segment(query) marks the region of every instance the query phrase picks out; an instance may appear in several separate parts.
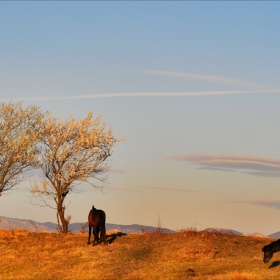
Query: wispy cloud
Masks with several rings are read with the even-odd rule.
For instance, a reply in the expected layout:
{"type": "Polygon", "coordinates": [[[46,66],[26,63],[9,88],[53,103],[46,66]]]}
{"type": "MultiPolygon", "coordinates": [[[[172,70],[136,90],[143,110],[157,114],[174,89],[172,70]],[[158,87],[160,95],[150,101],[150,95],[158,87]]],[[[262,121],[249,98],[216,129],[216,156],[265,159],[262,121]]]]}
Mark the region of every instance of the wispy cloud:
{"type": "Polygon", "coordinates": [[[252,171],[246,171],[248,172],[243,172],[249,175],[264,177],[280,177],[280,172],[273,172],[263,171],[265,172],[259,171],[256,172],[252,171]]]}
{"type": "Polygon", "coordinates": [[[235,170],[222,168],[209,167],[205,167],[203,166],[201,167],[197,167],[197,169],[210,170],[219,171],[234,172],[235,172],[235,170]]]}
{"type": "Polygon", "coordinates": [[[195,165],[199,166],[199,168],[205,168],[213,170],[232,171],[240,171],[251,175],[271,177],[280,177],[280,159],[264,157],[249,155],[243,155],[221,154],[191,154],[187,155],[183,155],[171,156],[164,158],[169,160],[184,161],[190,162],[195,165]]]}
{"type": "Polygon", "coordinates": [[[182,72],[162,71],[145,71],[146,73],[154,75],[167,76],[175,77],[179,77],[193,80],[197,80],[209,82],[218,84],[222,84],[240,87],[252,89],[267,90],[276,90],[267,86],[259,84],[251,83],[242,80],[230,78],[222,76],[205,75],[186,72],[182,72]]]}
{"type": "Polygon", "coordinates": [[[130,188],[120,187],[110,186],[106,186],[102,191],[106,193],[106,191],[107,189],[115,191],[131,191],[133,192],[138,191],[134,188],[130,188]]]}
{"type": "Polygon", "coordinates": [[[170,191],[181,192],[194,193],[198,193],[203,194],[201,193],[214,194],[226,194],[222,192],[212,192],[206,191],[194,190],[179,188],[175,188],[159,187],[155,187],[143,186],[145,187],[140,187],[138,188],[153,189],[161,191],[170,191]]]}
{"type": "Polygon", "coordinates": [[[47,101],[70,100],[96,99],[109,98],[114,98],[137,97],[172,97],[195,96],[206,96],[223,95],[246,94],[254,94],[259,93],[263,94],[268,93],[280,93],[280,89],[255,89],[253,90],[233,90],[211,91],[204,91],[170,92],[136,92],[114,93],[105,93],[95,94],[79,95],[57,96],[38,96],[22,97],[18,97],[0,98],[1,101],[47,101]]]}
{"type": "MultiPolygon", "coordinates": [[[[221,192],[217,192],[205,191],[188,189],[180,188],[174,188],[160,187],[146,186],[134,187],[132,186],[131,188],[121,187],[106,185],[101,190],[102,192],[107,193],[107,191],[129,191],[136,192],[140,190],[141,189],[152,189],[160,191],[164,191],[181,192],[191,193],[208,194],[227,194],[229,193],[221,192]]],[[[91,187],[86,187],[88,188],[84,188],[83,191],[86,190],[90,190],[94,191],[97,190],[91,187]]]]}
{"type": "Polygon", "coordinates": [[[280,209],[280,200],[258,200],[254,201],[229,201],[232,203],[245,203],[250,204],[263,206],[268,207],[279,209],[280,209]]]}

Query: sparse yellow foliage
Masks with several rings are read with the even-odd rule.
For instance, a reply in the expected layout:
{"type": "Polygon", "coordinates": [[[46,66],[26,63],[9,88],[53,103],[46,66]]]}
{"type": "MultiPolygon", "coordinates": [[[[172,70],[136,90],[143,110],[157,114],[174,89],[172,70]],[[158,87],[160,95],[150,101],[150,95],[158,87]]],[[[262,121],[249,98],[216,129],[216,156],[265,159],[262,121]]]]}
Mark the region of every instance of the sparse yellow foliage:
{"type": "Polygon", "coordinates": [[[92,113],[89,113],[85,119],[75,119],[71,116],[65,121],[61,119],[53,117],[49,112],[45,118],[43,124],[44,128],[38,148],[40,152],[38,162],[38,166],[43,176],[39,185],[36,181],[32,187],[31,192],[44,202],[45,205],[52,207],[47,198],[54,199],[55,205],[53,208],[57,209],[57,220],[61,222],[63,227],[62,232],[67,233],[68,229],[68,221],[65,217],[65,211],[64,200],[67,194],[72,191],[80,182],[87,182],[96,187],[98,186],[87,179],[93,178],[102,180],[102,177],[98,176],[109,170],[105,161],[111,154],[111,151],[115,144],[123,139],[114,138],[111,126],[107,132],[105,123],[101,123],[101,115],[92,121],[92,113]]]}
{"type": "Polygon", "coordinates": [[[23,108],[21,102],[15,104],[10,102],[9,104],[0,103],[0,197],[2,192],[12,189],[16,185],[25,179],[23,172],[29,170],[36,161],[37,152],[34,148],[34,144],[37,140],[41,131],[41,122],[43,115],[37,106],[28,106],[27,108],[23,108]]]}

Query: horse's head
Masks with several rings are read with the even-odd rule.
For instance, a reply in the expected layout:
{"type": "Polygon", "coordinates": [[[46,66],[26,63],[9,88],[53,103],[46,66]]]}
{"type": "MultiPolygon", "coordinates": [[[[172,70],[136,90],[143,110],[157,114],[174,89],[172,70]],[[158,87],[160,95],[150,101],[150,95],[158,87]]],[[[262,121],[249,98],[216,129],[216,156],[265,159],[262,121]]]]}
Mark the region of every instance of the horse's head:
{"type": "Polygon", "coordinates": [[[269,261],[273,256],[273,252],[269,245],[265,245],[267,246],[264,246],[262,250],[264,253],[263,261],[264,263],[268,263],[269,261]]]}

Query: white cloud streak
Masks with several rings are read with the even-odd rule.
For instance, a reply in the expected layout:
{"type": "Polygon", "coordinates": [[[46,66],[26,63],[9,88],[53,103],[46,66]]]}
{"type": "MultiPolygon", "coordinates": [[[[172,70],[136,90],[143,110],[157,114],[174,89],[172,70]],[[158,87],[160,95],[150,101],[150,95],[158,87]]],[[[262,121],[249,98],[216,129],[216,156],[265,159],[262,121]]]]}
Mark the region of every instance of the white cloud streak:
{"type": "Polygon", "coordinates": [[[235,90],[213,91],[201,91],[179,92],[137,92],[115,93],[105,93],[97,94],[79,95],[57,96],[42,96],[20,97],[0,98],[1,101],[48,101],[69,100],[95,99],[109,98],[113,98],[136,97],[172,97],[195,96],[206,96],[223,95],[246,94],[254,94],[259,93],[263,94],[268,93],[280,93],[280,90],[276,89],[270,90],[258,89],[260,90],[235,90]]]}
{"type": "Polygon", "coordinates": [[[160,71],[144,71],[145,73],[155,75],[163,76],[178,77],[195,80],[210,82],[218,84],[222,84],[241,87],[246,89],[240,90],[225,90],[203,91],[195,91],[173,92],[125,92],[107,93],[103,93],[80,95],[51,96],[40,96],[18,97],[11,97],[7,98],[3,97],[0,97],[0,101],[11,101],[9,100],[18,101],[47,101],[87,99],[117,98],[132,97],[171,97],[194,96],[206,96],[223,95],[246,94],[252,94],[259,93],[263,94],[270,93],[280,93],[280,89],[274,88],[259,84],[251,83],[241,80],[220,76],[206,75],[184,72],[160,71]]]}
{"type": "Polygon", "coordinates": [[[225,194],[227,193],[219,192],[214,192],[206,191],[194,190],[179,188],[175,188],[159,187],[151,187],[145,186],[147,187],[143,186],[145,187],[140,187],[138,188],[153,189],[161,191],[166,191],[181,192],[194,193],[198,193],[203,194],[201,193],[210,194],[225,194]]]}
{"type": "Polygon", "coordinates": [[[280,159],[264,157],[249,155],[243,155],[221,154],[190,154],[188,155],[183,155],[171,156],[164,158],[169,160],[184,161],[190,162],[195,165],[199,166],[199,168],[203,168],[220,171],[240,171],[247,174],[266,177],[280,177],[280,159]]]}
{"type": "Polygon", "coordinates": [[[162,71],[146,71],[145,73],[162,76],[178,77],[187,79],[204,81],[218,84],[222,84],[241,87],[246,88],[252,89],[267,90],[276,90],[267,86],[259,84],[251,83],[245,81],[221,76],[205,75],[186,72],[182,72],[162,71]]]}
{"type": "Polygon", "coordinates": [[[229,201],[232,203],[243,203],[256,205],[268,207],[273,208],[280,209],[280,200],[257,200],[255,201],[229,201]]]}
{"type": "Polygon", "coordinates": [[[108,191],[108,189],[114,191],[130,191],[134,192],[138,191],[135,189],[120,187],[114,187],[106,186],[103,191],[105,194],[107,189],[108,191]]]}
{"type": "Polygon", "coordinates": [[[127,171],[120,169],[116,168],[112,168],[108,170],[108,172],[115,173],[124,173],[127,171]]]}

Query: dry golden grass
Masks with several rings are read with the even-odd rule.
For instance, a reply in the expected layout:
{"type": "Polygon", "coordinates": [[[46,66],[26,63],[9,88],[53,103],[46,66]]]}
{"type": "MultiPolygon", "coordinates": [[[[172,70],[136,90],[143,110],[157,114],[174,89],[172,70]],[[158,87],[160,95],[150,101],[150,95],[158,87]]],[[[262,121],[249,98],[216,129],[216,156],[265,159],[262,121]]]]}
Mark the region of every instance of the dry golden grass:
{"type": "Polygon", "coordinates": [[[116,233],[107,234],[112,243],[107,246],[101,245],[95,246],[87,245],[87,234],[71,234],[67,235],[41,232],[36,233],[23,230],[0,230],[0,279],[102,279],[106,280],[123,279],[177,279],[210,279],[254,280],[261,279],[280,279],[280,266],[276,262],[278,255],[276,254],[269,264],[265,265],[262,261],[261,247],[273,241],[269,239],[228,235],[213,233],[203,233],[192,230],[182,230],[176,234],[162,233],[147,233],[123,235],[116,233]]]}

